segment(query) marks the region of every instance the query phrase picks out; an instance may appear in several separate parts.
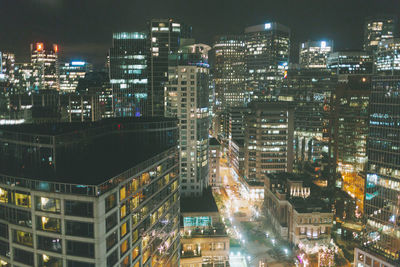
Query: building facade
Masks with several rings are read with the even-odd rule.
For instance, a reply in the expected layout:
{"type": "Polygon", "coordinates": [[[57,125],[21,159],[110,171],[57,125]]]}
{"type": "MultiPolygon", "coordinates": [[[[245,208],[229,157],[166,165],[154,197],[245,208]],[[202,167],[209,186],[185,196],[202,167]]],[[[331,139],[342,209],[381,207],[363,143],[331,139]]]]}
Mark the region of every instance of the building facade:
{"type": "Polygon", "coordinates": [[[65,63],[60,66],[60,92],[65,93],[70,92],[68,93],[72,93],[75,92],[78,86],[79,80],[85,78],[86,73],[90,71],[91,71],[91,66],[88,62],[82,61],[72,61],[69,63],[65,63]]]}
{"type": "Polygon", "coordinates": [[[59,47],[57,44],[52,44],[38,43],[31,44],[31,58],[32,70],[33,86],[33,90],[55,90],[59,91],[60,87],[59,86],[59,63],[58,59],[59,47]]]}
{"type": "Polygon", "coordinates": [[[139,32],[119,32],[113,34],[113,46],[110,50],[110,66],[109,70],[110,76],[110,81],[113,91],[113,109],[116,117],[130,117],[134,116],[139,117],[145,113],[146,102],[148,90],[148,74],[147,51],[147,34],[139,32]]]}
{"type": "Polygon", "coordinates": [[[333,43],[332,39],[327,41],[308,41],[301,43],[299,53],[299,63],[301,67],[305,69],[326,69],[326,62],[328,54],[333,51],[333,43]]]}
{"type": "Polygon", "coordinates": [[[372,74],[373,70],[373,56],[371,52],[361,51],[338,51],[329,54],[327,60],[327,68],[331,70],[334,74],[359,74],[363,75],[368,74],[372,74]]]}
{"type": "Polygon", "coordinates": [[[175,120],[158,119],[138,120],[118,120],[103,121],[95,124],[49,124],[45,126],[25,125],[3,128],[0,140],[1,157],[0,202],[0,261],[2,266],[113,266],[167,266],[174,267],[179,265],[179,180],[178,157],[176,148],[177,124],[175,120]],[[131,152],[139,147],[141,152],[133,156],[131,152]],[[19,142],[22,135],[26,142],[19,142]],[[123,159],[130,155],[128,161],[123,159]]]}
{"type": "Polygon", "coordinates": [[[375,73],[379,73],[380,74],[384,73],[388,75],[392,75],[396,73],[400,72],[400,38],[395,38],[383,41],[380,41],[377,47],[375,55],[374,66],[375,73]]]}
{"type": "Polygon", "coordinates": [[[364,29],[364,50],[373,51],[377,48],[380,41],[391,39],[397,34],[397,16],[388,15],[386,16],[377,16],[369,17],[365,20],[364,29]]]}
{"type": "Polygon", "coordinates": [[[209,141],[209,179],[210,177],[209,185],[217,188],[222,186],[223,185],[221,176],[220,175],[220,169],[221,149],[221,145],[216,138],[211,138],[209,141]]]}

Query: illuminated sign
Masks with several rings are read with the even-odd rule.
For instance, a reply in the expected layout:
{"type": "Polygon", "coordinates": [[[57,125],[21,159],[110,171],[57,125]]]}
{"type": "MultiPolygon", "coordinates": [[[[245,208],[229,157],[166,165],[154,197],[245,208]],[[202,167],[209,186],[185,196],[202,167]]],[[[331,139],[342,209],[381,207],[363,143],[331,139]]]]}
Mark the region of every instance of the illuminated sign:
{"type": "Polygon", "coordinates": [[[43,43],[36,43],[36,50],[39,51],[43,51],[44,47],[43,43]]]}
{"type": "Polygon", "coordinates": [[[325,48],[326,46],[326,42],[325,41],[321,41],[321,48],[325,48]]]}
{"type": "Polygon", "coordinates": [[[86,63],[83,61],[72,61],[71,64],[73,66],[84,66],[86,63]]]}
{"type": "Polygon", "coordinates": [[[271,23],[267,23],[266,22],[265,27],[266,30],[271,29],[271,23]]]}

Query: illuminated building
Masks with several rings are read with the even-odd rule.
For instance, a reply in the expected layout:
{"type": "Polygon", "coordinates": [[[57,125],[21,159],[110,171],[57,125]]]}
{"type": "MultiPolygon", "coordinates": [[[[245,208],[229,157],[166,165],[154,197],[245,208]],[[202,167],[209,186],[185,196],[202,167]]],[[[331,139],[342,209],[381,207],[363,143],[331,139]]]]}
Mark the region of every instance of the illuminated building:
{"type": "Polygon", "coordinates": [[[60,90],[62,93],[71,92],[75,92],[76,89],[78,85],[79,80],[84,78],[87,72],[91,71],[91,65],[88,63],[84,61],[72,61],[69,63],[65,63],[60,66],[60,90]]]}
{"type": "Polygon", "coordinates": [[[379,42],[375,55],[375,72],[380,74],[383,73],[390,75],[391,74],[400,73],[400,38],[395,38],[379,42]]]}
{"type": "Polygon", "coordinates": [[[203,194],[201,198],[181,198],[181,212],[182,216],[181,231],[181,250],[180,267],[195,267],[210,266],[229,267],[230,239],[223,224],[214,199],[210,190],[206,190],[203,194]]]}
{"type": "Polygon", "coordinates": [[[24,93],[33,91],[34,85],[33,68],[31,63],[15,63],[14,80],[14,86],[17,92],[24,93]]]}
{"type": "Polygon", "coordinates": [[[327,41],[309,41],[305,42],[300,45],[299,59],[301,68],[308,69],[326,69],[326,62],[328,53],[333,52],[333,43],[332,39],[327,41]]]}
{"type": "Polygon", "coordinates": [[[246,92],[246,86],[245,82],[246,72],[245,65],[246,43],[243,35],[220,36],[214,44],[213,49],[215,59],[214,60],[214,76],[216,100],[216,109],[225,109],[231,106],[243,106],[248,100],[249,96],[246,92]]]}
{"type": "Polygon", "coordinates": [[[208,99],[209,93],[208,81],[209,77],[209,67],[207,63],[208,52],[211,48],[209,46],[200,44],[196,44],[187,46],[180,48],[181,52],[170,56],[170,64],[168,76],[170,81],[166,84],[165,99],[165,117],[174,117],[179,119],[180,133],[179,139],[180,159],[181,192],[183,196],[200,196],[209,183],[209,139],[208,135],[209,125],[208,99]]]}
{"type": "Polygon", "coordinates": [[[263,181],[266,174],[277,172],[292,172],[293,166],[293,143],[294,121],[293,107],[289,103],[281,102],[264,103],[262,102],[253,102],[249,104],[250,113],[245,116],[245,132],[244,147],[245,151],[244,172],[244,179],[251,181],[263,181]]]}
{"type": "MultiPolygon", "coordinates": [[[[343,184],[337,185],[355,199],[358,207],[358,212],[361,213],[363,209],[365,179],[365,175],[367,160],[367,155],[366,150],[367,146],[368,126],[369,117],[368,114],[368,106],[370,98],[371,88],[371,76],[349,75],[346,80],[341,79],[332,94],[331,110],[332,120],[331,126],[333,130],[332,131],[331,145],[337,172],[342,178],[343,184]]],[[[352,215],[348,214],[349,219],[352,215]]]]}
{"type": "Polygon", "coordinates": [[[373,17],[368,17],[365,22],[364,27],[364,50],[371,51],[376,50],[380,41],[391,39],[397,34],[397,16],[375,16],[373,17]]]}
{"type": "Polygon", "coordinates": [[[359,250],[356,250],[355,263],[359,266],[368,266],[373,260],[386,266],[399,266],[400,262],[400,232],[399,228],[400,222],[399,210],[400,206],[399,200],[400,184],[400,133],[399,120],[400,100],[399,96],[400,86],[400,76],[392,75],[394,76],[374,76],[372,79],[372,90],[370,98],[369,115],[369,131],[367,147],[368,163],[365,198],[366,233],[363,237],[363,241],[359,250]]]}
{"type": "Polygon", "coordinates": [[[13,53],[9,53],[3,52],[0,51],[0,74],[2,74],[6,75],[8,80],[12,83],[14,83],[14,76],[15,60],[15,56],[13,53]]]}
{"type": "Polygon", "coordinates": [[[168,70],[169,62],[168,58],[170,54],[177,53],[179,48],[181,45],[181,38],[191,38],[191,27],[183,24],[172,19],[154,19],[149,22],[149,33],[148,37],[150,45],[149,57],[148,61],[149,71],[148,80],[149,78],[148,101],[148,114],[151,116],[164,116],[164,85],[168,80],[168,70]]]}
{"type": "Polygon", "coordinates": [[[221,145],[216,138],[211,138],[209,141],[209,170],[210,168],[209,174],[210,172],[209,177],[210,181],[209,182],[210,186],[219,188],[219,187],[223,185],[222,180],[220,174],[220,167],[221,149],[221,145]]]}
{"type": "Polygon", "coordinates": [[[113,46],[110,50],[110,66],[109,71],[110,77],[110,81],[113,91],[113,109],[116,117],[121,117],[142,116],[145,112],[145,108],[147,96],[148,84],[147,40],[147,35],[139,32],[119,32],[113,34],[113,46]]]}
{"type": "Polygon", "coordinates": [[[321,197],[320,188],[313,184],[310,178],[288,173],[279,173],[275,174],[266,174],[264,193],[265,191],[264,202],[268,217],[272,226],[281,238],[288,241],[292,244],[298,246],[307,253],[311,253],[314,248],[329,245],[331,238],[331,229],[333,225],[333,214],[329,206],[321,197]]]}
{"type": "Polygon", "coordinates": [[[327,68],[331,70],[334,74],[361,74],[363,75],[368,74],[372,74],[373,68],[373,57],[370,52],[360,51],[340,51],[334,52],[329,54],[327,60],[327,68]]]}
{"type": "Polygon", "coordinates": [[[56,43],[52,45],[43,43],[35,43],[31,45],[31,58],[32,70],[33,86],[33,90],[55,90],[59,91],[59,64],[58,59],[59,47],[56,43]]]}
{"type": "Polygon", "coordinates": [[[54,123],[38,125],[30,124],[11,126],[2,126],[0,140],[0,207],[0,255],[1,263],[22,266],[83,266],[87,267],[126,266],[160,266],[175,267],[179,265],[179,251],[180,247],[179,230],[179,163],[176,145],[178,131],[176,119],[154,118],[117,118],[94,123],[54,123]]]}
{"type": "Polygon", "coordinates": [[[252,99],[257,99],[276,98],[279,94],[273,90],[283,79],[285,71],[289,65],[290,39],[290,28],[275,22],[262,24],[245,28],[246,44],[246,82],[247,90],[253,93],[252,99]]]}

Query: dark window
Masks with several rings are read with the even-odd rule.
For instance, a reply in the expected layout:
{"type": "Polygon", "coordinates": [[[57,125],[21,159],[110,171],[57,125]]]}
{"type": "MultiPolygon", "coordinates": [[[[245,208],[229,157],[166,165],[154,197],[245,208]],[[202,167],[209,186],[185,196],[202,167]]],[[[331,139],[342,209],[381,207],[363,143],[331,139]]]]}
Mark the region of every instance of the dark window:
{"type": "Polygon", "coordinates": [[[85,257],[94,258],[94,244],[90,243],[73,241],[67,241],[67,254],[69,255],[85,257]]]}
{"type": "Polygon", "coordinates": [[[117,249],[113,251],[107,258],[107,267],[113,267],[116,262],[117,264],[118,258],[118,251],[117,249]]]}
{"type": "Polygon", "coordinates": [[[38,244],[37,244],[39,249],[44,250],[56,252],[62,253],[62,240],[58,238],[54,237],[52,237],[38,236],[37,238],[38,244]]]}
{"type": "Polygon", "coordinates": [[[65,214],[67,215],[85,217],[93,217],[93,203],[91,202],[74,201],[70,200],[66,200],[65,203],[65,214]]]}
{"type": "Polygon", "coordinates": [[[106,212],[107,212],[116,206],[116,193],[109,195],[105,200],[105,206],[106,212]]]}
{"type": "Polygon", "coordinates": [[[88,263],[84,262],[74,261],[68,260],[67,263],[67,267],[94,267],[96,266],[92,263],[88,263]]]}
{"type": "Polygon", "coordinates": [[[67,235],[85,237],[93,237],[94,233],[93,232],[93,223],[80,222],[74,221],[68,221],[67,219],[66,224],[66,233],[67,235]]]}
{"type": "Polygon", "coordinates": [[[117,224],[117,220],[118,220],[117,216],[117,212],[112,213],[110,216],[109,215],[106,219],[106,231],[108,231],[117,224]]]}
{"type": "Polygon", "coordinates": [[[14,261],[16,261],[29,265],[33,266],[34,261],[33,258],[33,253],[23,250],[15,248],[14,249],[14,261]]]}
{"type": "Polygon", "coordinates": [[[115,231],[109,235],[106,240],[106,246],[108,252],[117,242],[118,240],[118,235],[117,231],[115,231]]]}
{"type": "Polygon", "coordinates": [[[0,236],[6,238],[8,238],[8,225],[0,223],[0,236]]]}
{"type": "Polygon", "coordinates": [[[10,252],[9,245],[7,242],[1,241],[0,242],[0,255],[2,256],[9,257],[10,252]]]}

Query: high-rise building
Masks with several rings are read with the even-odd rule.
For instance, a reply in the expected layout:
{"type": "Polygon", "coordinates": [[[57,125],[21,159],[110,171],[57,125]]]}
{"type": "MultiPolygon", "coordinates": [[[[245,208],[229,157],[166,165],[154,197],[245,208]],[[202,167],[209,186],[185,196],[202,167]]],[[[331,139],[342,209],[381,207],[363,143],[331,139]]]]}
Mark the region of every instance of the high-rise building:
{"type": "Polygon", "coordinates": [[[294,119],[293,108],[291,104],[286,102],[253,102],[249,104],[250,113],[246,115],[245,122],[245,133],[244,146],[245,150],[244,169],[244,178],[249,181],[258,181],[263,182],[266,173],[283,172],[292,172],[293,168],[293,145],[294,119]]]}
{"type": "Polygon", "coordinates": [[[334,74],[361,74],[363,75],[368,74],[372,74],[373,68],[373,57],[372,53],[363,51],[340,51],[334,52],[329,54],[327,60],[327,68],[331,70],[334,74]]]}
{"type": "Polygon", "coordinates": [[[60,92],[64,93],[71,92],[75,92],[79,82],[79,80],[84,78],[87,72],[91,71],[91,66],[88,62],[75,60],[76,61],[72,61],[69,63],[65,63],[60,66],[60,92]]]}
{"type": "Polygon", "coordinates": [[[221,110],[231,106],[243,106],[248,100],[249,96],[246,90],[246,86],[245,82],[246,74],[245,62],[246,46],[244,35],[230,35],[226,36],[222,36],[218,38],[213,47],[214,57],[214,73],[216,104],[216,109],[221,110]]]}
{"type": "Polygon", "coordinates": [[[221,187],[223,185],[222,180],[220,174],[220,169],[221,149],[221,145],[217,139],[213,138],[212,137],[209,141],[209,172],[210,172],[209,176],[210,180],[209,182],[210,186],[217,188],[221,187]]]}
{"type": "Polygon", "coordinates": [[[365,20],[364,29],[364,50],[371,51],[376,50],[380,41],[391,39],[397,34],[397,16],[387,15],[385,16],[377,16],[369,17],[365,20]]]}
{"type": "Polygon", "coordinates": [[[270,22],[263,24],[248,27],[245,29],[246,43],[246,76],[247,90],[253,93],[253,99],[259,99],[276,98],[278,94],[275,89],[279,83],[284,79],[285,71],[289,65],[290,43],[290,28],[275,22],[270,22]]]}
{"type": "Polygon", "coordinates": [[[14,80],[13,86],[14,86],[16,92],[25,93],[26,93],[30,92],[34,90],[34,85],[33,68],[31,63],[15,63],[14,80]]]}
{"type": "Polygon", "coordinates": [[[38,43],[31,44],[31,62],[32,66],[33,88],[35,90],[59,90],[59,65],[58,58],[59,48],[57,44],[52,44],[38,43]]]}
{"type": "Polygon", "coordinates": [[[173,119],[144,118],[117,118],[94,123],[56,123],[40,125],[30,124],[2,127],[0,139],[0,247],[1,265],[42,266],[85,266],[89,267],[124,266],[160,266],[175,267],[179,265],[180,240],[179,235],[179,164],[176,140],[178,132],[177,121],[173,119]],[[24,142],[20,141],[23,135],[24,142]]]}
{"type": "Polygon", "coordinates": [[[326,63],[328,54],[333,51],[333,40],[328,40],[326,41],[308,41],[301,43],[300,48],[299,57],[299,61],[301,68],[310,69],[326,69],[327,64],[326,63]]]}
{"type": "Polygon", "coordinates": [[[4,74],[7,76],[8,82],[9,80],[12,84],[14,81],[14,76],[15,60],[15,56],[13,53],[9,53],[3,52],[0,51],[0,74],[4,74]]]}
{"type": "Polygon", "coordinates": [[[209,76],[209,68],[207,62],[208,51],[211,49],[208,45],[196,44],[181,48],[181,53],[170,56],[171,61],[168,74],[169,80],[166,85],[165,98],[165,117],[178,117],[180,128],[179,144],[180,152],[180,171],[182,188],[181,191],[183,196],[200,196],[209,183],[209,164],[208,160],[209,140],[208,133],[209,127],[208,96],[209,84],[208,80],[209,76]]]}
{"type": "Polygon", "coordinates": [[[113,34],[113,46],[110,50],[110,66],[109,70],[111,83],[113,91],[113,106],[115,117],[129,117],[134,116],[138,117],[144,115],[148,89],[148,74],[147,51],[147,34],[138,32],[119,32],[113,34]]]}
{"type": "Polygon", "coordinates": [[[393,75],[391,76],[376,76],[372,78],[372,90],[370,98],[369,111],[369,131],[367,147],[368,163],[365,198],[365,207],[366,229],[361,247],[355,251],[355,266],[387,266],[392,267],[400,265],[400,205],[399,201],[400,183],[400,129],[399,125],[400,119],[400,99],[399,95],[400,87],[400,75],[393,75]]]}
{"type": "Polygon", "coordinates": [[[400,38],[395,38],[383,41],[380,41],[378,45],[375,53],[374,66],[376,73],[384,73],[389,75],[400,71],[400,38]]]}
{"type": "Polygon", "coordinates": [[[148,114],[151,116],[164,116],[164,88],[165,84],[168,80],[168,70],[169,62],[168,58],[170,54],[177,53],[180,46],[181,46],[181,38],[191,38],[191,27],[183,24],[172,19],[154,19],[149,22],[149,33],[148,37],[150,44],[148,62],[149,69],[148,82],[149,86],[148,93],[148,114]]]}

